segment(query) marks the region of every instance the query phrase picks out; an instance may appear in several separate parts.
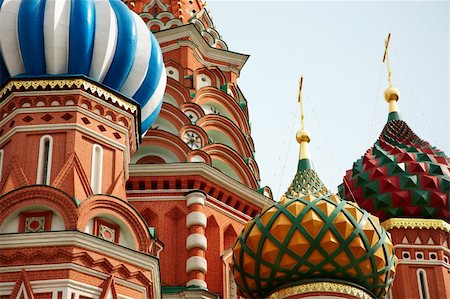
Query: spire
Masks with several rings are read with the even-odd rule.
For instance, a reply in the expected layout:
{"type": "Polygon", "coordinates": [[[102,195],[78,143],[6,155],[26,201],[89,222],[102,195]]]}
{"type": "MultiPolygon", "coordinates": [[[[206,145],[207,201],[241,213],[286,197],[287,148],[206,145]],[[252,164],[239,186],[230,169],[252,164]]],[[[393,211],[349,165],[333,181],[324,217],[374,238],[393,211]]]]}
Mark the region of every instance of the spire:
{"type": "Polygon", "coordinates": [[[398,89],[395,88],[392,83],[392,74],[390,62],[389,57],[389,53],[388,49],[391,35],[390,31],[385,41],[385,49],[383,57],[383,63],[386,62],[388,73],[388,77],[389,87],[385,90],[384,97],[385,95],[385,100],[389,105],[389,113],[388,120],[395,119],[400,119],[399,115],[399,111],[397,103],[400,95],[398,89]]]}
{"type": "Polygon", "coordinates": [[[302,95],[303,76],[301,76],[299,83],[299,91],[298,100],[300,108],[301,116],[301,130],[297,131],[296,137],[297,141],[300,145],[299,161],[298,168],[299,170],[304,169],[312,169],[312,166],[310,158],[308,144],[311,140],[309,132],[305,129],[304,122],[304,115],[302,95]]]}

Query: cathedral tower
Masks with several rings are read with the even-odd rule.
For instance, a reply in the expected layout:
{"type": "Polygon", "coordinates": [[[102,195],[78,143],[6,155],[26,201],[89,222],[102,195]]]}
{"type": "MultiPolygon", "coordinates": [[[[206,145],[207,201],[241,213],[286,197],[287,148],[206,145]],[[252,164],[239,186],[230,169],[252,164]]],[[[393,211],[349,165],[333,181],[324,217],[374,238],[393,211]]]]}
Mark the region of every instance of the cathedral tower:
{"type": "Polygon", "coordinates": [[[254,158],[255,147],[251,135],[247,102],[236,81],[249,56],[230,51],[215,27],[203,2],[196,0],[164,1],[157,0],[148,2],[134,1],[127,3],[138,13],[155,35],[162,49],[168,80],[160,115],[142,140],[141,146],[131,159],[129,179],[127,183],[127,199],[145,218],[155,236],[165,246],[160,253],[162,289],[167,296],[194,296],[234,298],[237,294],[230,267],[231,259],[231,246],[246,222],[259,213],[264,205],[271,203],[269,187],[261,188],[258,166],[254,158]]]}
{"type": "Polygon", "coordinates": [[[385,93],[385,99],[389,106],[388,120],[376,142],[364,155],[353,164],[353,168],[347,171],[340,188],[341,195],[347,199],[355,201],[362,207],[379,217],[383,221],[382,225],[391,233],[396,256],[399,260],[396,278],[389,298],[418,298],[422,299],[439,298],[448,298],[450,294],[450,267],[449,260],[450,226],[449,222],[450,168],[450,159],[442,152],[417,136],[399,114],[398,101],[401,94],[392,84],[388,52],[389,37],[386,43],[385,59],[388,65],[389,85],[385,93]]]}
{"type": "Polygon", "coordinates": [[[161,298],[159,264],[156,251],[161,245],[152,236],[144,219],[126,200],[125,183],[129,176],[128,165],[132,155],[137,149],[142,135],[151,125],[159,112],[166,80],[165,72],[159,45],[139,17],[119,1],[0,1],[0,170],[0,298],[161,298]]]}

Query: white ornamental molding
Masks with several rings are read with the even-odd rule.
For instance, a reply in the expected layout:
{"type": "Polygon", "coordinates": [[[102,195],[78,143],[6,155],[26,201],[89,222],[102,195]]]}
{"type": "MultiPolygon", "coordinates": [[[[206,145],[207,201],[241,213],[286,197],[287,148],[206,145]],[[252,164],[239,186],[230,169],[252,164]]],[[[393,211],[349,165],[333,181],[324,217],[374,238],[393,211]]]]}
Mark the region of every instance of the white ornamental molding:
{"type": "Polygon", "coordinates": [[[187,207],[188,207],[194,204],[200,204],[204,206],[206,197],[204,193],[200,192],[193,192],[188,194],[184,197],[186,198],[186,203],[187,207]]]}
{"type": "Polygon", "coordinates": [[[193,280],[189,280],[186,284],[186,286],[197,286],[201,287],[205,289],[207,289],[207,283],[205,281],[198,279],[191,279],[193,280]]]}
{"type": "Polygon", "coordinates": [[[186,249],[189,250],[193,248],[199,248],[205,250],[207,250],[207,237],[202,234],[194,233],[196,234],[191,234],[187,237],[186,242],[186,249]]]}
{"type": "Polygon", "coordinates": [[[207,223],[207,219],[205,214],[202,212],[196,212],[196,211],[188,214],[186,218],[186,228],[189,228],[194,225],[199,225],[203,227],[204,228],[206,228],[207,223]]]}
{"type": "Polygon", "coordinates": [[[188,258],[186,262],[186,273],[188,273],[196,270],[202,272],[202,273],[206,273],[207,271],[207,260],[203,257],[196,256],[192,256],[188,258]]]}

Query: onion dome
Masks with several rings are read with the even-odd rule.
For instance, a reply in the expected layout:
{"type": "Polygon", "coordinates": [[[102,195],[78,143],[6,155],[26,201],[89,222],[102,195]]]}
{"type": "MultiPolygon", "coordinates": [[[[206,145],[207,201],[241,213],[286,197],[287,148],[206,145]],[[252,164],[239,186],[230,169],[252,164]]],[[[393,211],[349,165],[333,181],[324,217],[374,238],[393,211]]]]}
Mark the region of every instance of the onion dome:
{"type": "Polygon", "coordinates": [[[300,155],[297,172],[291,185],[278,203],[266,209],[247,224],[233,247],[233,268],[235,281],[244,296],[250,298],[260,298],[273,296],[276,292],[292,286],[302,285],[316,281],[330,281],[356,287],[363,290],[372,297],[379,297],[385,294],[394,278],[396,260],[391,240],[377,218],[361,208],[355,203],[341,200],[339,196],[331,193],[321,181],[313,167],[307,150],[310,136],[303,128],[297,135],[300,146],[300,155]]]}
{"type": "Polygon", "coordinates": [[[340,195],[345,198],[356,201],[360,206],[377,216],[383,221],[392,218],[406,217],[411,218],[435,218],[448,220],[450,207],[449,197],[450,193],[450,159],[441,151],[418,137],[400,117],[397,102],[399,98],[399,91],[392,86],[389,70],[389,78],[390,86],[385,93],[385,99],[389,106],[388,120],[379,137],[372,148],[368,149],[364,155],[354,163],[352,169],[348,170],[339,189],[340,195]]]}
{"type": "Polygon", "coordinates": [[[36,77],[84,75],[138,102],[141,107],[142,132],[147,131],[159,113],[166,84],[166,75],[161,52],[158,43],[141,18],[119,0],[85,0],[81,1],[61,0],[0,0],[0,84],[12,77],[31,78],[36,77]]]}
{"type": "Polygon", "coordinates": [[[378,216],[383,221],[390,218],[406,217],[417,218],[432,218],[449,219],[450,169],[450,161],[443,152],[433,147],[427,142],[419,138],[409,127],[406,122],[390,114],[390,118],[372,148],[368,149],[364,155],[353,164],[353,168],[347,171],[340,188],[341,196],[356,201],[363,208],[378,216]]]}

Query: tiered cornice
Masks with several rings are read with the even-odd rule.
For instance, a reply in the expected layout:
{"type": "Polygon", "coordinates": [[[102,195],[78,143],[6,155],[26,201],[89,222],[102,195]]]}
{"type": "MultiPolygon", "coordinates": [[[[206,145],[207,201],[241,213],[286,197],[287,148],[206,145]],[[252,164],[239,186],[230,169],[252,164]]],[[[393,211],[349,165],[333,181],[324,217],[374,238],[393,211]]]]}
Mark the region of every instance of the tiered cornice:
{"type": "Polygon", "coordinates": [[[171,61],[167,67],[169,79],[164,103],[159,117],[143,140],[143,144],[133,159],[131,163],[144,163],[149,160],[153,163],[196,162],[204,162],[218,169],[240,182],[252,188],[258,188],[259,170],[254,158],[254,146],[250,131],[246,101],[235,82],[225,83],[232,78],[217,67],[206,68],[202,67],[195,71],[181,67],[178,63],[171,61]],[[154,146],[146,146],[147,140],[152,140],[154,146]],[[182,140],[188,147],[179,145],[182,140]],[[190,76],[182,76],[183,73],[190,73],[190,76]],[[205,154],[198,154],[199,150],[205,154]],[[180,141],[174,141],[177,137],[180,141]],[[191,154],[195,150],[197,154],[191,154]]]}
{"type": "Polygon", "coordinates": [[[202,1],[198,0],[185,1],[187,0],[170,1],[167,5],[167,1],[153,0],[143,6],[141,10],[135,9],[147,25],[150,30],[154,32],[174,28],[188,24],[193,24],[198,31],[207,43],[212,47],[220,49],[228,50],[228,47],[216,29],[202,1]]]}

